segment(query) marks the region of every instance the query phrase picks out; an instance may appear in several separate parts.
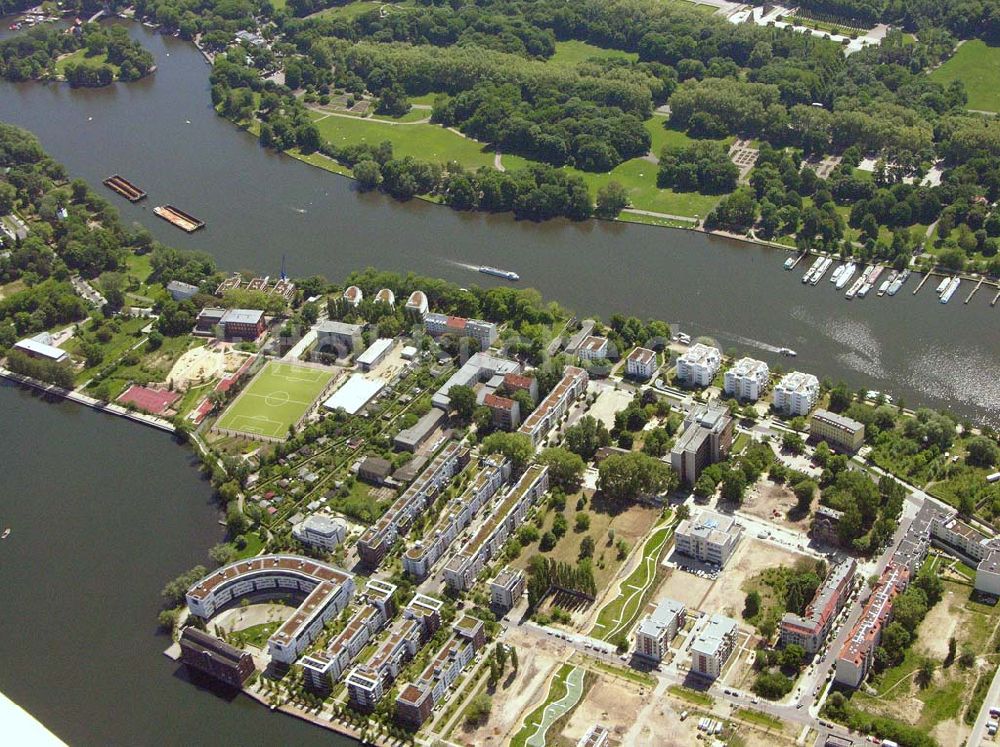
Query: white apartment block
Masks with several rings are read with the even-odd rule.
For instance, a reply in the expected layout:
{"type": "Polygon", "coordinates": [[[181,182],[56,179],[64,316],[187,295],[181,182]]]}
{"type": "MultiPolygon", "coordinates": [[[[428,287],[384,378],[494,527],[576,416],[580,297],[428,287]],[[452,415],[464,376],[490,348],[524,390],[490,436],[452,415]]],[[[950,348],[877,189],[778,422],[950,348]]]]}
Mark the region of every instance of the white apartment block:
{"type": "Polygon", "coordinates": [[[646,658],[656,661],[662,660],[668,651],[670,643],[684,624],[686,620],[686,609],[683,604],[671,599],[666,599],[656,605],[653,611],[641,620],[636,630],[636,653],[646,658]]]}
{"type": "Polygon", "coordinates": [[[293,526],[292,533],[295,538],[305,546],[331,551],[344,541],[347,531],[346,524],[342,520],[322,514],[314,514],[293,526]]]}
{"type": "Polygon", "coordinates": [[[609,350],[609,342],[606,337],[596,336],[589,336],[583,340],[577,352],[578,357],[582,360],[592,361],[596,360],[607,359],[609,350]]]}
{"type": "Polygon", "coordinates": [[[773,403],[776,410],[794,416],[806,416],[815,405],[819,395],[819,381],[815,375],[799,372],[790,372],[783,377],[774,390],[773,403]]]}
{"type": "Polygon", "coordinates": [[[526,587],[526,582],[524,572],[515,569],[503,568],[490,582],[491,605],[506,610],[513,608],[517,603],[524,592],[526,587]]]}
{"type": "Polygon", "coordinates": [[[721,365],[721,353],[719,349],[700,343],[696,343],[677,359],[677,381],[689,385],[706,387],[710,386],[721,365]]]}
{"type": "Polygon", "coordinates": [[[692,517],[684,520],[679,524],[675,533],[675,548],[677,552],[707,563],[723,567],[736,548],[742,536],[743,528],[733,517],[723,515],[705,508],[692,517]]]}
{"type": "Polygon", "coordinates": [[[738,626],[736,621],[720,614],[714,614],[700,630],[691,646],[691,671],[713,679],[720,677],[725,665],[735,648],[738,640],[738,626]]]}
{"type": "Polygon", "coordinates": [[[481,351],[487,350],[498,337],[497,325],[485,321],[452,316],[436,313],[427,313],[424,319],[426,332],[433,337],[449,333],[453,334],[459,337],[470,337],[475,339],[479,342],[481,351]]]}
{"type": "Polygon", "coordinates": [[[770,371],[767,362],[745,357],[737,361],[724,375],[724,393],[744,401],[757,401],[766,390],[769,382],[770,371]]]}
{"type": "Polygon", "coordinates": [[[636,347],[629,355],[626,360],[626,375],[633,378],[645,380],[651,379],[654,375],[657,369],[657,359],[655,351],[646,348],[636,347]]]}

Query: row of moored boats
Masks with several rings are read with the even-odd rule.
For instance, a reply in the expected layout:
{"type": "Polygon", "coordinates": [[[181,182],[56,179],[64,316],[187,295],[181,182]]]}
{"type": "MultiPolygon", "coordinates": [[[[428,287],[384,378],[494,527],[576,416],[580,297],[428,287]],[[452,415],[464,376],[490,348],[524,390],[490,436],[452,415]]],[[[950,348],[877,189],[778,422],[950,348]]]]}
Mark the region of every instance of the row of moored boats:
{"type": "MultiPolygon", "coordinates": [[[[910,270],[895,271],[878,264],[866,266],[853,261],[848,261],[834,269],[829,279],[837,290],[843,290],[846,299],[863,298],[874,290],[878,296],[895,296],[911,275],[910,270]]],[[[835,261],[829,257],[818,257],[802,277],[803,284],[817,285],[827,274],[835,261]]],[[[960,285],[959,277],[943,278],[937,289],[941,303],[947,303],[960,285]]],[[[791,270],[795,263],[795,258],[789,258],[785,263],[785,268],[791,270]]]]}

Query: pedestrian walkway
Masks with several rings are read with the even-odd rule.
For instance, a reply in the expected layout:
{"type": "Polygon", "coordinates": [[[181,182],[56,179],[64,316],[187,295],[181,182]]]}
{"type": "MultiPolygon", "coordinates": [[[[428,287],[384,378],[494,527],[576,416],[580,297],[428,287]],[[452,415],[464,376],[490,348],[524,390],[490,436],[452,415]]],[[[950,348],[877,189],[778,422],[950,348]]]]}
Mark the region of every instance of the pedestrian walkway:
{"type": "Polygon", "coordinates": [[[566,694],[559,700],[546,706],[540,723],[534,734],[526,740],[527,747],[545,747],[546,741],[546,734],[550,726],[578,703],[582,695],[583,689],[584,669],[576,667],[566,675],[565,683],[567,690],[566,694]]]}

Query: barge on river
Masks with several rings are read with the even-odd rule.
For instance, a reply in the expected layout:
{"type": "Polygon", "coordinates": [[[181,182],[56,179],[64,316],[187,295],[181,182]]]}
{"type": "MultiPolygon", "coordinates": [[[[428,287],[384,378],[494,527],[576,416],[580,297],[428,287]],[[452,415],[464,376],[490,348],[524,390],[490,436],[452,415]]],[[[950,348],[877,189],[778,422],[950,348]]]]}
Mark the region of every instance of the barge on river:
{"type": "Polygon", "coordinates": [[[205,226],[204,222],[186,213],[171,205],[155,206],[153,212],[160,217],[186,232],[191,233],[205,226]]]}
{"type": "Polygon", "coordinates": [[[147,193],[118,174],[115,174],[103,180],[104,184],[111,189],[132,202],[138,202],[146,197],[147,193]]]}

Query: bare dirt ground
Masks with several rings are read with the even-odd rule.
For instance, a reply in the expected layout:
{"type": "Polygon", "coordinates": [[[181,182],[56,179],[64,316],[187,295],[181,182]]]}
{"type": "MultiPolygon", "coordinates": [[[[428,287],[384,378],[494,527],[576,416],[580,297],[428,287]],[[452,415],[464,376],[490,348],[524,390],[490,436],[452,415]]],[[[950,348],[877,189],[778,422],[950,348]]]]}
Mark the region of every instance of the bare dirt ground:
{"type": "Polygon", "coordinates": [[[404,346],[397,344],[375,368],[371,372],[364,374],[365,378],[374,379],[382,379],[386,381],[390,381],[408,364],[402,357],[402,350],[404,346]]]}
{"type": "Polygon", "coordinates": [[[493,707],[487,723],[476,729],[467,731],[459,727],[450,738],[457,743],[469,745],[504,745],[510,737],[519,730],[527,713],[546,698],[549,682],[562,661],[558,655],[554,644],[523,635],[515,629],[510,629],[504,641],[518,649],[519,669],[512,682],[502,684],[493,695],[493,707]]]}
{"type": "Polygon", "coordinates": [[[937,724],[931,732],[931,736],[940,744],[945,745],[960,745],[965,743],[971,733],[971,727],[966,726],[963,722],[958,719],[950,719],[950,720],[937,724]]]}
{"type": "Polygon", "coordinates": [[[235,372],[246,359],[246,354],[227,349],[223,346],[211,344],[188,350],[175,362],[167,377],[167,381],[172,381],[176,389],[185,390],[193,386],[221,377],[224,373],[235,372]]]}
{"type": "MultiPolygon", "coordinates": [[[[621,738],[639,718],[640,713],[649,705],[649,696],[640,696],[636,688],[614,679],[601,677],[590,687],[585,696],[570,717],[560,736],[574,744],[596,723],[600,723],[609,729],[616,737],[621,738]]],[[[630,744],[625,740],[622,744],[630,744]]]]}
{"type": "MultiPolygon", "coordinates": [[[[660,588],[656,600],[670,598],[684,603],[689,610],[696,609],[710,614],[721,613],[739,620],[745,596],[742,587],[746,580],[767,568],[779,566],[791,566],[804,556],[752,538],[745,536],[725,567],[715,580],[700,577],[678,569],[672,569],[669,576],[660,588]]],[[[672,561],[683,562],[683,556],[672,556],[672,561]]]]}
{"type": "Polygon", "coordinates": [[[954,591],[946,587],[945,593],[941,601],[930,610],[918,628],[918,635],[916,645],[921,652],[937,660],[942,660],[947,656],[949,639],[954,636],[958,625],[962,600],[958,598],[954,591]]]}
{"type": "MultiPolygon", "coordinates": [[[[809,519],[808,514],[797,521],[789,521],[788,516],[788,511],[795,506],[797,501],[791,489],[784,485],[778,485],[765,478],[761,478],[749,490],[740,510],[752,515],[780,526],[806,532],[809,527],[809,519]]],[[[818,492],[810,509],[810,513],[816,508],[819,496],[818,492]]]]}
{"type": "Polygon", "coordinates": [[[603,390],[587,413],[606,425],[609,429],[613,427],[616,413],[626,408],[633,398],[634,394],[630,391],[613,389],[609,387],[603,390]]]}

